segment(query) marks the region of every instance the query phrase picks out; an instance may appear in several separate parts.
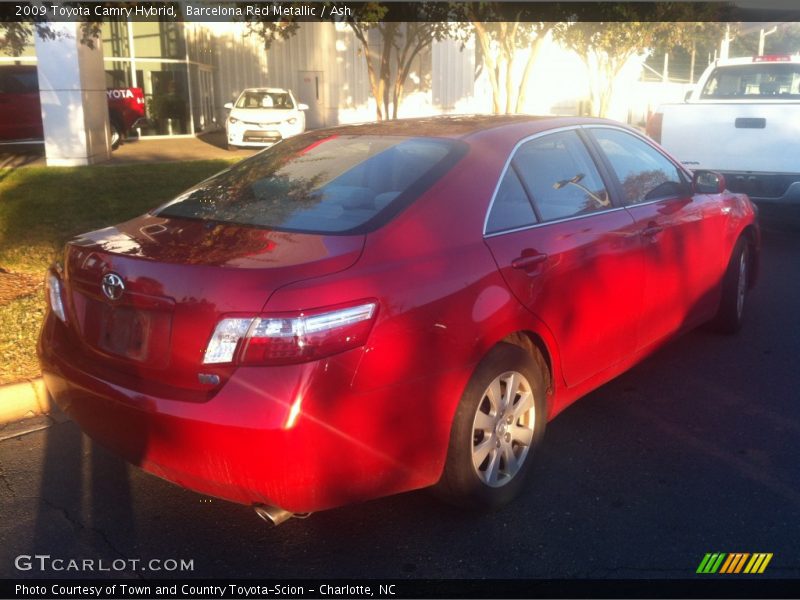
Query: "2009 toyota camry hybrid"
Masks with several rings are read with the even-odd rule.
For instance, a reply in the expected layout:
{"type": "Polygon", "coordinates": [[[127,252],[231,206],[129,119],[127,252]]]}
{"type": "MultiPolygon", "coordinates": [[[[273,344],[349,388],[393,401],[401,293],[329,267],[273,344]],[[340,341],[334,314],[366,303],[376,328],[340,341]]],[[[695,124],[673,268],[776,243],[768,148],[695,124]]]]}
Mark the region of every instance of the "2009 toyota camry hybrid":
{"type": "Polygon", "coordinates": [[[707,322],[722,332],[736,332],[742,323],[747,293],[757,274],[760,237],[753,206],[746,196],[727,192],[722,176],[708,171],[692,173],[635,130],[604,119],[509,117],[448,117],[379,123],[313,131],[282,142],[215,175],[140,218],[74,238],[47,277],[49,306],[38,346],[46,386],[55,401],[94,439],[150,472],[193,490],[252,506],[275,523],[293,515],[433,485],[455,504],[493,508],[520,492],[548,422],[575,400],[632,366],[676,334],[707,322]]]}

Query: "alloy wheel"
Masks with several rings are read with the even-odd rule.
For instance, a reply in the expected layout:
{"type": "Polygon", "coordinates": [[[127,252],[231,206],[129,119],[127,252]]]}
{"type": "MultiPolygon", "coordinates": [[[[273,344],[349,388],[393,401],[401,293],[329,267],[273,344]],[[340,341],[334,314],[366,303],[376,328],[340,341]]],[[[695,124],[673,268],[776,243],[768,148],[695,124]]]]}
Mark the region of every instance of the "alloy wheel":
{"type": "Polygon", "coordinates": [[[508,371],[495,378],[485,390],[474,417],[472,432],[472,462],[474,470],[482,482],[491,487],[500,487],[510,482],[520,470],[528,454],[533,440],[536,415],[534,399],[531,385],[522,373],[515,371],[508,371]]]}

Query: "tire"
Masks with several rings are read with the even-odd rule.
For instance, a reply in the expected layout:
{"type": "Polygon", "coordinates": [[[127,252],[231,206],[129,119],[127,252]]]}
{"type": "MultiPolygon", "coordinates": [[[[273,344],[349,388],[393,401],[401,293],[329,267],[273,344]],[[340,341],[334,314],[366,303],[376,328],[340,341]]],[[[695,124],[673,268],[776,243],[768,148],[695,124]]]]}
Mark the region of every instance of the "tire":
{"type": "Polygon", "coordinates": [[[723,277],[720,305],[716,314],[710,323],[712,329],[720,333],[733,334],[740,330],[743,322],[746,296],[748,287],[750,268],[750,256],[748,244],[745,239],[740,238],[737,242],[723,277]]]}
{"type": "Polygon", "coordinates": [[[111,121],[110,125],[111,131],[111,146],[112,150],[116,150],[121,143],[123,135],[122,134],[122,130],[118,123],[111,121]]]}
{"type": "Polygon", "coordinates": [[[461,399],[453,421],[447,457],[442,477],[433,491],[445,501],[468,508],[489,509],[499,508],[519,494],[530,471],[533,455],[544,434],[546,419],[545,380],[541,368],[528,352],[515,345],[500,343],[479,363],[461,399]],[[509,384],[516,391],[509,404],[508,391],[509,384]]]}

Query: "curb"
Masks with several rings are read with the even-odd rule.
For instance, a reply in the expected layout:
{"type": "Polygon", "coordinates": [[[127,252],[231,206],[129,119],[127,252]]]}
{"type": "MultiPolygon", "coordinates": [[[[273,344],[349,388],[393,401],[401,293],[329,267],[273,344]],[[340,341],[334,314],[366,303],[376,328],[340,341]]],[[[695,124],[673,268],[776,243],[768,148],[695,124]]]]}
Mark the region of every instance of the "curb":
{"type": "Polygon", "coordinates": [[[0,386],[0,424],[5,424],[33,416],[50,413],[52,406],[42,378],[38,378],[18,383],[0,386]]]}

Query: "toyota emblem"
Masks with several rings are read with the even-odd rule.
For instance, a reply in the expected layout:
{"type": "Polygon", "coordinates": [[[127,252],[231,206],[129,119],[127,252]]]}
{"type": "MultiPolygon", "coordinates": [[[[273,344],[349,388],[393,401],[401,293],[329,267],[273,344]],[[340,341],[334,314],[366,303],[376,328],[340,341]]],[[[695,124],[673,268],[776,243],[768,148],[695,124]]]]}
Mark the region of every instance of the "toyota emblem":
{"type": "Polygon", "coordinates": [[[104,295],[111,300],[118,300],[122,295],[125,289],[124,283],[122,279],[118,274],[111,272],[103,276],[101,287],[104,295]]]}

